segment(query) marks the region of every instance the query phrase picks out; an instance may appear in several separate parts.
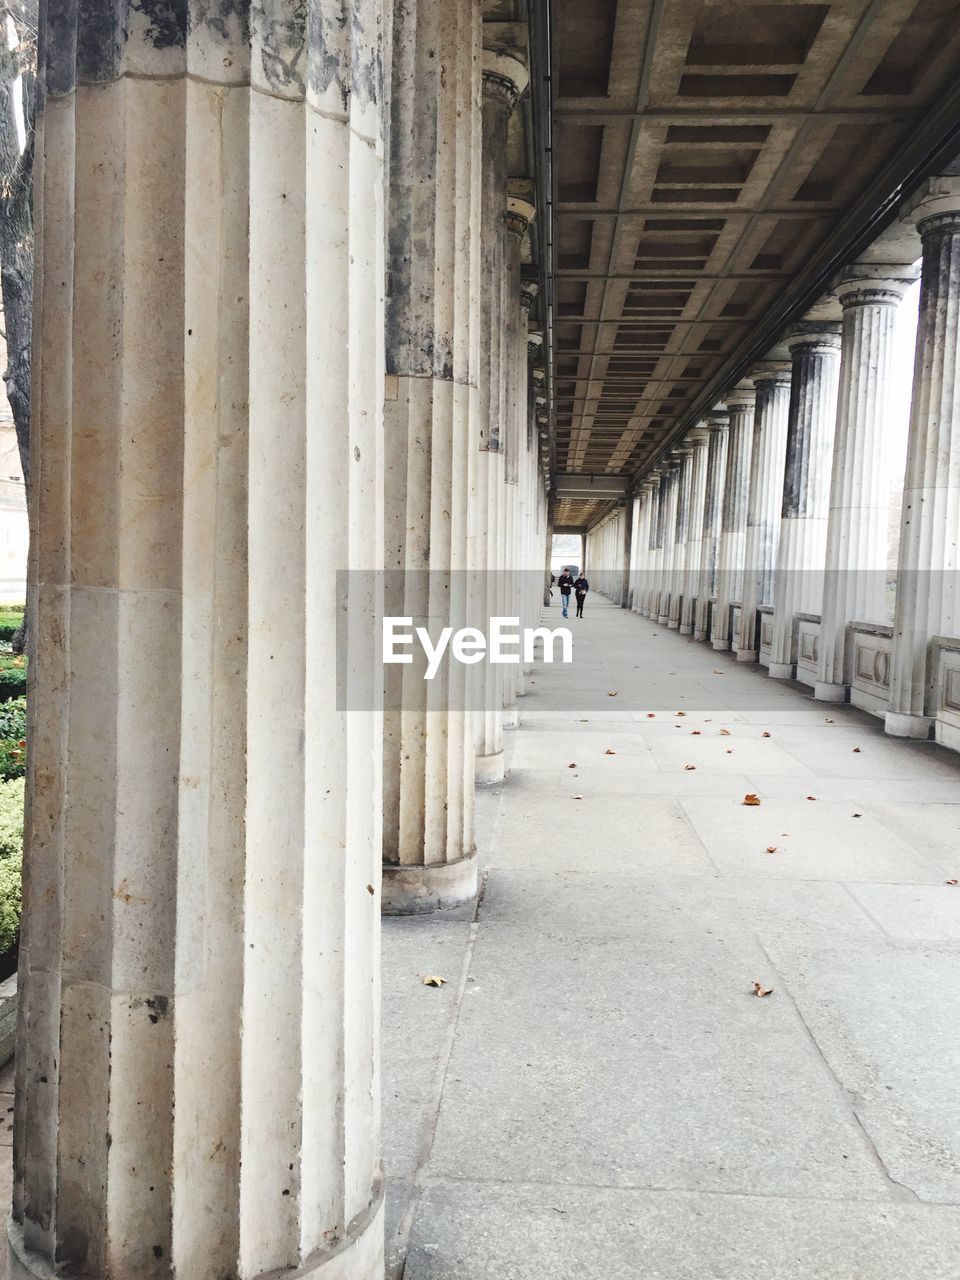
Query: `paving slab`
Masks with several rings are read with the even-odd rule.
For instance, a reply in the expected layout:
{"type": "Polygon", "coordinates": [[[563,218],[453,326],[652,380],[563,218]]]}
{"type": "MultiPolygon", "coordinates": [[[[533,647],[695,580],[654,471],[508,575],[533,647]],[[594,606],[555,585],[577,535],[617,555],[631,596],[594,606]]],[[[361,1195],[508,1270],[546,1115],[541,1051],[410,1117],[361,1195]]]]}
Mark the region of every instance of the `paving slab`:
{"type": "Polygon", "coordinates": [[[960,1224],[956,1217],[928,1207],[836,1201],[656,1193],[558,1186],[496,1186],[480,1183],[442,1183],[429,1188],[418,1211],[404,1280],[673,1280],[900,1280],[914,1276],[929,1280],[955,1280],[960,1249],[960,1224]]]}

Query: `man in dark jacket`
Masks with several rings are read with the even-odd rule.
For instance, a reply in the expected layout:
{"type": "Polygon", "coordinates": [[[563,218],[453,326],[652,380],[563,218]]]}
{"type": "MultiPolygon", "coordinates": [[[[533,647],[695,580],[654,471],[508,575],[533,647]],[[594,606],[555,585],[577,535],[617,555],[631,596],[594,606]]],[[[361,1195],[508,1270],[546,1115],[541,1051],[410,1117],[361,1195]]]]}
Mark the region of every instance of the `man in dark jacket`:
{"type": "Polygon", "coordinates": [[[574,580],[566,567],[558,580],[558,584],[561,596],[562,610],[562,615],[564,618],[568,617],[568,610],[570,601],[570,597],[574,584],[574,580]]]}
{"type": "Polygon", "coordinates": [[[581,573],[574,582],[574,589],[576,600],[576,615],[579,619],[583,617],[583,608],[586,595],[589,590],[589,583],[585,576],[581,573]]]}

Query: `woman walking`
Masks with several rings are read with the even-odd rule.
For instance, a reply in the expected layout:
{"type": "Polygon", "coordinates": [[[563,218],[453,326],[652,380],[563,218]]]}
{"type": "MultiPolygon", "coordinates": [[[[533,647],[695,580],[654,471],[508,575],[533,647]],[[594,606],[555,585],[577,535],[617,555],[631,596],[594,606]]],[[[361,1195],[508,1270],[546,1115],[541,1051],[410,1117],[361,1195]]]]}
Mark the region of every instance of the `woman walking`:
{"type": "Polygon", "coordinates": [[[589,590],[589,583],[585,576],[581,573],[574,582],[574,591],[576,599],[576,617],[583,618],[583,608],[586,595],[589,590]]]}

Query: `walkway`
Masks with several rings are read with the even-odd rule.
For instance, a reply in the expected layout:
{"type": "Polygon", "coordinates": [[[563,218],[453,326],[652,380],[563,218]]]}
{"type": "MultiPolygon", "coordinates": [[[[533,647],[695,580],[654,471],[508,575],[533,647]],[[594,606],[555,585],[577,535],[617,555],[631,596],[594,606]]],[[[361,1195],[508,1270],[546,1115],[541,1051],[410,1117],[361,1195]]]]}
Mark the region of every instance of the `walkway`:
{"type": "Polygon", "coordinates": [[[509,783],[479,796],[478,826],[488,879],[477,917],[386,921],[384,938],[384,1160],[391,1183],[391,1272],[414,1280],[956,1280],[959,1250],[960,1156],[960,887],[945,883],[960,878],[960,761],[932,745],[886,739],[877,721],[847,708],[832,708],[593,596],[577,629],[575,666],[540,669],[511,744],[509,783]],[[428,974],[447,978],[440,989],[421,984],[428,974]],[[755,981],[773,991],[756,999],[755,981]]]}

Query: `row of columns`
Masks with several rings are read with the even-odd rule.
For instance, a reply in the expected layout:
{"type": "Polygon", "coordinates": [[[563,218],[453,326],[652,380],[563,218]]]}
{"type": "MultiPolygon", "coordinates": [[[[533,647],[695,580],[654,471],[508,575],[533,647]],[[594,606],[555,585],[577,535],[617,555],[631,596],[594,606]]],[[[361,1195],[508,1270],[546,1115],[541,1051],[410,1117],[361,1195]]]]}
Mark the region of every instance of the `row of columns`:
{"type": "MultiPolygon", "coordinates": [[[[863,261],[841,273],[829,298],[786,332],[781,342],[642,480],[637,493],[589,534],[594,578],[605,581],[597,560],[617,578],[625,564],[629,593],[607,591],[623,605],[747,661],[758,660],[761,610],[772,611],[769,675],[777,679],[795,676],[797,615],[820,615],[821,640],[815,697],[832,702],[847,699],[852,678],[850,623],[882,621],[886,613],[889,416],[896,310],[919,271],[912,263],[863,261]]],[[[928,737],[933,717],[930,642],[936,635],[957,635],[960,617],[960,404],[957,399],[960,296],[960,178],[930,179],[903,211],[904,226],[915,226],[922,255],[919,318],[899,556],[887,732],[903,736],[928,737]]]]}
{"type": "Polygon", "coordinates": [[[30,588],[33,629],[10,1275],[253,1280],[286,1272],[335,1280],[382,1280],[384,1221],[379,1129],[379,913],[388,910],[424,909],[469,897],[476,889],[473,780],[502,776],[502,718],[519,685],[454,664],[431,686],[413,664],[382,675],[378,620],[384,611],[436,626],[539,605],[512,569],[522,560],[542,587],[548,504],[536,397],[527,384],[527,294],[521,292],[520,242],[534,210],[507,182],[506,125],[528,78],[519,28],[481,22],[480,0],[320,0],[311,6],[280,0],[248,19],[239,7],[189,0],[169,22],[99,0],[56,14],[46,0],[37,153],[38,254],[30,588]]]}

